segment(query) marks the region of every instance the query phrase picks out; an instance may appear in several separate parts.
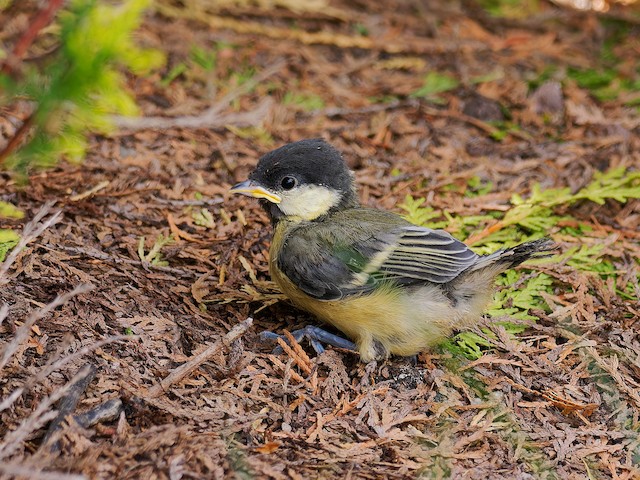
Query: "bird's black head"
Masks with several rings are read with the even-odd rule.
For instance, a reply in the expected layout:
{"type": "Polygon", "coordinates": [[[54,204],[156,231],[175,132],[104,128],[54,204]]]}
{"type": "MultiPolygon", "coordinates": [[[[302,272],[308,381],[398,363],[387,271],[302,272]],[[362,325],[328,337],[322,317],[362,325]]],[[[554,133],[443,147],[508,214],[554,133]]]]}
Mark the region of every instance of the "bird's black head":
{"type": "Polygon", "coordinates": [[[336,149],[321,139],[308,139],[285,145],[261,157],[256,168],[249,176],[248,180],[234,186],[230,191],[260,198],[262,205],[275,222],[284,217],[296,220],[314,220],[331,212],[359,205],[353,179],[353,175],[336,149]]]}

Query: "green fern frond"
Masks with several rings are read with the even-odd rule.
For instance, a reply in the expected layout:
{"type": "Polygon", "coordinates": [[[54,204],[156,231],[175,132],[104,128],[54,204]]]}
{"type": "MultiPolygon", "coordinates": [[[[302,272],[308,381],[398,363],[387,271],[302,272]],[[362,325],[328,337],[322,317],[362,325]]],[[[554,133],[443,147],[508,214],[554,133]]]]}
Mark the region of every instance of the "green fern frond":
{"type": "MultiPolygon", "coordinates": [[[[512,208],[505,213],[495,212],[469,217],[463,217],[436,210],[425,204],[427,200],[408,196],[400,206],[405,212],[405,218],[416,224],[433,228],[445,228],[462,240],[466,237],[469,227],[484,228],[494,225],[500,226],[474,243],[474,250],[480,254],[486,254],[546,235],[558,229],[557,224],[563,223],[572,227],[561,227],[562,234],[581,238],[592,229],[590,225],[579,223],[566,214],[566,208],[580,201],[587,201],[602,204],[609,200],[624,203],[631,199],[640,198],[640,172],[616,168],[603,173],[597,173],[591,183],[573,194],[569,188],[549,189],[544,190],[538,185],[534,186],[528,198],[515,194],[511,198],[512,208]]],[[[508,271],[498,277],[497,283],[504,287],[495,294],[493,301],[486,311],[492,317],[509,317],[522,320],[536,320],[530,310],[550,311],[541,292],[553,293],[554,280],[551,276],[541,273],[532,276],[526,272],[526,267],[536,263],[555,262],[564,263],[580,271],[590,272],[603,278],[619,276],[614,263],[605,256],[605,242],[591,244],[583,244],[551,259],[542,259],[527,263],[524,268],[508,271]]],[[[446,347],[469,358],[477,358],[483,349],[491,346],[488,340],[475,334],[467,332],[449,341],[446,347]]],[[[630,281],[618,290],[618,294],[625,298],[635,298],[637,294],[636,282],[630,281]]],[[[503,326],[509,333],[518,333],[524,329],[523,325],[504,321],[503,326]]],[[[485,332],[490,339],[491,332],[485,332]]]]}
{"type": "Polygon", "coordinates": [[[20,240],[20,236],[15,231],[8,229],[0,229],[0,262],[4,261],[8,252],[16,246],[20,240]]]}
{"type": "Polygon", "coordinates": [[[443,217],[443,213],[436,211],[433,208],[428,206],[424,207],[422,206],[426,201],[426,199],[414,199],[411,195],[406,195],[403,203],[398,206],[407,213],[403,215],[406,220],[417,225],[423,226],[427,226],[430,228],[441,228],[448,224],[448,222],[441,221],[435,222],[432,220],[443,217]]]}

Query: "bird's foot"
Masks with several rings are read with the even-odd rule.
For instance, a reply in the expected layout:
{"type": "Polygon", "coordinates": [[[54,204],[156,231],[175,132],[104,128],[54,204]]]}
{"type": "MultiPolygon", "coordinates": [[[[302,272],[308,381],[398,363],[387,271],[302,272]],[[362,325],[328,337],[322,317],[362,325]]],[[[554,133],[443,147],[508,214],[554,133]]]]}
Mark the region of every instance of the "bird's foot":
{"type": "MultiPolygon", "coordinates": [[[[308,339],[313,349],[319,354],[323,353],[325,349],[322,344],[327,344],[339,348],[355,351],[357,350],[355,343],[337,335],[326,331],[321,328],[314,326],[308,326],[290,333],[298,343],[304,338],[308,339]]],[[[260,337],[265,340],[277,341],[278,338],[281,338],[288,343],[287,337],[283,335],[279,335],[273,332],[267,331],[260,332],[260,337]]],[[[282,353],[282,348],[278,346],[274,349],[274,353],[282,353]]]]}

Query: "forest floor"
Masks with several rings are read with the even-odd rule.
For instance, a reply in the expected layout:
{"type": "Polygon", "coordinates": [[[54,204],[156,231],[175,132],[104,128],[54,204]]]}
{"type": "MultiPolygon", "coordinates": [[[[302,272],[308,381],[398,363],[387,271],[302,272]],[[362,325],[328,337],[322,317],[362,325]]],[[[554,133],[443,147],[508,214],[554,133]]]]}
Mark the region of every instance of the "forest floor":
{"type": "MultiPolygon", "coordinates": [[[[2,358],[0,380],[0,474],[33,478],[197,479],[202,478],[564,478],[640,478],[640,204],[639,21],[630,8],[599,14],[542,5],[536,10],[492,15],[471,3],[392,1],[382,2],[224,2],[162,0],[148,13],[138,35],[140,44],[166,52],[167,67],[145,78],[131,77],[128,84],[143,112],[140,118],[123,121],[114,135],[93,137],[86,162],[33,172],[23,187],[7,174],[0,175],[0,198],[25,211],[25,220],[2,220],[2,226],[21,232],[47,202],[56,202],[33,227],[50,222],[15,258],[0,289],[2,358]],[[482,253],[547,232],[560,246],[554,259],[532,263],[502,277],[496,303],[481,327],[420,355],[416,366],[403,357],[365,366],[353,352],[330,349],[317,356],[306,342],[280,355],[257,336],[261,330],[289,331],[318,321],[290,305],[269,281],[267,262],[271,229],[255,200],[228,194],[229,186],[244,179],[262,154],[287,142],[321,136],[341,150],[355,173],[362,203],[406,215],[413,221],[447,229],[482,253]],[[74,417],[50,427],[56,408],[74,417]],[[517,206],[526,198],[538,199],[528,213],[517,206]],[[86,411],[102,416],[92,423],[77,415],[86,411]],[[57,401],[61,396],[70,402],[66,411],[57,401]]],[[[10,39],[33,11],[28,2],[0,13],[2,37],[10,39]]],[[[6,119],[21,112],[1,111],[5,141],[12,126],[6,119]]]]}

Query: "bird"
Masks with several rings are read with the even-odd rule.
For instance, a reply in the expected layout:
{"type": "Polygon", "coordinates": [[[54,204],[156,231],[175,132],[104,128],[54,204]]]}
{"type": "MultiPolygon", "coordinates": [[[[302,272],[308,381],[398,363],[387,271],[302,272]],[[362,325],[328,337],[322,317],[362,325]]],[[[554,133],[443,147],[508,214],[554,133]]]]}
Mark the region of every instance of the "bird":
{"type": "MultiPolygon", "coordinates": [[[[495,291],[495,280],[498,274],[529,259],[551,255],[556,246],[550,238],[542,238],[484,255],[478,255],[465,244],[447,232],[412,224],[396,213],[362,206],[358,198],[354,174],[349,168],[338,150],[320,137],[289,143],[262,156],[247,180],[232,186],[231,192],[257,198],[269,217],[274,229],[269,252],[269,269],[271,277],[292,303],[343,333],[347,340],[313,325],[297,331],[296,340],[308,335],[315,347],[321,342],[356,350],[363,362],[380,361],[392,355],[411,357],[434,346],[454,332],[469,328],[478,322],[495,291]]],[[[276,334],[268,331],[265,338],[276,338],[276,334]]]]}

